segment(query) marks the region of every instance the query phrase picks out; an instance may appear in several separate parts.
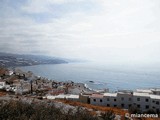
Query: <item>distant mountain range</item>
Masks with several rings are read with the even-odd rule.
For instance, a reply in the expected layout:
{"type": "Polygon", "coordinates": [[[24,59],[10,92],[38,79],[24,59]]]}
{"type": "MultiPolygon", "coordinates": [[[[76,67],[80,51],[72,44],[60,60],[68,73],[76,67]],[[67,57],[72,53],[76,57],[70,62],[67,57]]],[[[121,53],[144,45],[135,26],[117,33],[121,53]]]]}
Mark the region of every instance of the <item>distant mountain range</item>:
{"type": "Polygon", "coordinates": [[[18,54],[4,53],[0,52],[0,67],[10,67],[25,66],[37,65],[42,64],[57,64],[68,63],[68,61],[64,59],[53,57],[46,56],[40,55],[28,55],[18,54]]]}

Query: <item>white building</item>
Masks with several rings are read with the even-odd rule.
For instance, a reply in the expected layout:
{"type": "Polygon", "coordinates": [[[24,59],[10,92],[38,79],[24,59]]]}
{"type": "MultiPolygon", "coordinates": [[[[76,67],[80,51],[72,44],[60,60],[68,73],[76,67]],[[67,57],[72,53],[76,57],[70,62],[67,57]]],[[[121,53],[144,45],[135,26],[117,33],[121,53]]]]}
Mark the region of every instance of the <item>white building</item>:
{"type": "Polygon", "coordinates": [[[154,88],[150,89],[137,89],[136,92],[147,93],[156,95],[160,95],[160,89],[158,88],[154,88]]]}
{"type": "Polygon", "coordinates": [[[151,97],[150,102],[150,109],[152,109],[156,111],[160,112],[160,94],[159,96],[155,95],[150,95],[150,99],[151,97]]]}
{"type": "Polygon", "coordinates": [[[89,96],[90,100],[90,104],[94,105],[105,106],[112,107],[116,107],[125,109],[129,109],[131,107],[135,107],[141,110],[142,111],[146,111],[150,109],[151,109],[157,112],[160,112],[160,95],[154,94],[154,92],[149,90],[147,91],[146,89],[145,91],[141,90],[137,90],[136,92],[128,91],[120,91],[116,93],[111,93],[97,94],[93,94],[89,96]]]}
{"type": "Polygon", "coordinates": [[[133,95],[133,106],[134,106],[141,110],[145,111],[149,110],[150,106],[150,100],[151,102],[150,94],[148,93],[142,93],[134,92],[133,95]]]}
{"type": "Polygon", "coordinates": [[[152,89],[153,94],[158,95],[160,95],[160,89],[152,89]]]}
{"type": "Polygon", "coordinates": [[[127,109],[132,106],[132,96],[134,96],[130,93],[119,92],[117,93],[105,93],[100,95],[96,94],[95,96],[95,94],[91,96],[90,97],[90,103],[94,105],[98,105],[112,107],[116,107],[125,108],[127,109]]]}
{"type": "Polygon", "coordinates": [[[83,89],[75,87],[69,87],[68,90],[68,94],[72,94],[79,95],[82,91],[83,93],[83,89]]]}
{"type": "Polygon", "coordinates": [[[6,83],[4,82],[6,81],[0,80],[0,89],[6,88],[5,87],[6,83]]]}
{"type": "Polygon", "coordinates": [[[90,104],[94,105],[105,106],[105,100],[103,99],[103,95],[99,94],[92,94],[90,97],[90,104]]]}
{"type": "Polygon", "coordinates": [[[65,99],[74,101],[78,101],[79,99],[79,95],[67,94],[60,94],[56,96],[51,95],[47,95],[46,98],[49,99],[65,99]]]}

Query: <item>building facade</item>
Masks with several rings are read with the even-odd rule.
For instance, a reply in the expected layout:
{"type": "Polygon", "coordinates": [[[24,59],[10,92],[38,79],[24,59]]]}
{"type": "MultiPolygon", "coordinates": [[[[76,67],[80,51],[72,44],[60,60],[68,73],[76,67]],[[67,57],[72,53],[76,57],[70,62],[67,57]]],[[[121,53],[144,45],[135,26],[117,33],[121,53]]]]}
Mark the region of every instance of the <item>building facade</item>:
{"type": "Polygon", "coordinates": [[[137,108],[142,111],[144,112],[145,111],[151,110],[151,109],[157,112],[160,112],[160,95],[155,94],[152,92],[134,91],[136,92],[128,91],[119,91],[116,93],[110,93],[96,94],[88,95],[88,96],[81,94],[80,97],[81,98],[85,99],[85,101],[88,101],[88,98],[90,98],[90,104],[94,105],[103,106],[112,107],[116,107],[124,109],[128,109],[132,107],[137,108]]]}

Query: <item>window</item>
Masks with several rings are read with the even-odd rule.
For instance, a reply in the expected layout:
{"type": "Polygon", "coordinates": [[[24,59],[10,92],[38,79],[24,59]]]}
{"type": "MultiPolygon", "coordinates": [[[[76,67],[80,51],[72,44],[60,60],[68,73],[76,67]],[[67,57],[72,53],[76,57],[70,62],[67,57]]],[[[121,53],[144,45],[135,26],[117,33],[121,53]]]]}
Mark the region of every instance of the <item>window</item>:
{"type": "Polygon", "coordinates": [[[137,98],[137,101],[140,101],[140,98],[137,98]]]}
{"type": "Polygon", "coordinates": [[[156,101],[156,104],[159,105],[159,101],[156,101]]]}
{"type": "Polygon", "coordinates": [[[96,102],[96,99],[94,99],[94,102],[96,102]]]}
{"type": "Polygon", "coordinates": [[[102,102],[102,99],[100,99],[100,102],[102,102]]]}
{"type": "Polygon", "coordinates": [[[149,109],[149,105],[146,105],[146,109],[149,109]]]}
{"type": "Polygon", "coordinates": [[[147,102],[149,102],[149,99],[144,100],[147,102]]]}
{"type": "Polygon", "coordinates": [[[122,96],[121,100],[123,101],[124,99],[122,96]]]}
{"type": "Polygon", "coordinates": [[[129,98],[129,102],[130,101],[133,99],[129,98]]]}
{"type": "Polygon", "coordinates": [[[107,107],[110,107],[110,104],[107,104],[107,107]]]}
{"type": "Polygon", "coordinates": [[[124,104],[121,104],[121,107],[124,107],[124,104]]]}
{"type": "Polygon", "coordinates": [[[113,100],[116,101],[116,99],[113,100]]]}
{"type": "Polygon", "coordinates": [[[129,109],[132,105],[130,104],[128,105],[129,109]]]}
{"type": "Polygon", "coordinates": [[[110,101],[109,97],[108,99],[107,97],[107,101],[110,101]]]}
{"type": "Polygon", "coordinates": [[[114,105],[114,107],[117,107],[117,105],[114,105]]]}
{"type": "Polygon", "coordinates": [[[152,108],[155,109],[154,105],[152,108]]]}
{"type": "Polygon", "coordinates": [[[140,108],[140,105],[138,103],[137,107],[140,108]]]}
{"type": "Polygon", "coordinates": [[[152,102],[155,103],[154,99],[152,102]]]}

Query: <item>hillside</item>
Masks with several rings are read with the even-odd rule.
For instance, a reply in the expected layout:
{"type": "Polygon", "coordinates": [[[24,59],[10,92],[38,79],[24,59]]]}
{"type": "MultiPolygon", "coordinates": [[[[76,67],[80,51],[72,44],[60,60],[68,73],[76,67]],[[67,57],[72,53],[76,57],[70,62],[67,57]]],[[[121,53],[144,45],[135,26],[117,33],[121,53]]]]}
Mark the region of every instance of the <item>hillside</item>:
{"type": "Polygon", "coordinates": [[[0,67],[10,67],[25,66],[37,65],[42,64],[57,64],[68,63],[67,61],[59,58],[46,56],[38,55],[26,55],[16,54],[4,53],[0,53],[0,67]]]}

